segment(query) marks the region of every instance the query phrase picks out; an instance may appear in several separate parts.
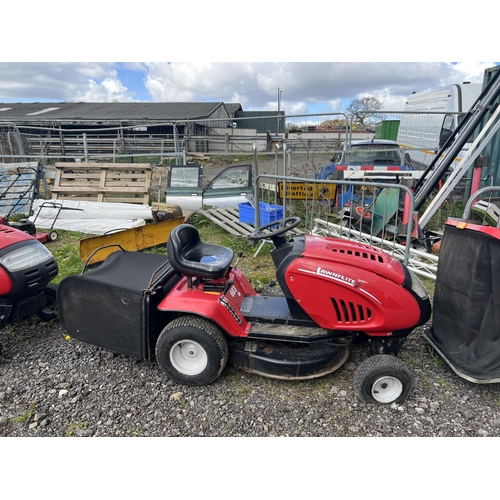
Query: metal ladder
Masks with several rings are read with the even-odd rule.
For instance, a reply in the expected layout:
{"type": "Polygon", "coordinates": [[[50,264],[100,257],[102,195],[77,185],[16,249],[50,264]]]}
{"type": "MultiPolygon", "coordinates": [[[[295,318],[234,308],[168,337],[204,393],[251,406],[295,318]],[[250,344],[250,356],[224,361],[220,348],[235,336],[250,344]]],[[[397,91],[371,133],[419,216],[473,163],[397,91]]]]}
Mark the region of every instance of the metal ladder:
{"type": "Polygon", "coordinates": [[[486,87],[455,130],[447,140],[415,186],[415,210],[419,210],[432,192],[437,186],[439,181],[443,179],[459,153],[474,133],[477,127],[487,115],[492,114],[457,167],[451,173],[441,189],[418,220],[419,229],[424,228],[434,214],[472,165],[481,152],[500,127],[500,106],[495,105],[495,102],[500,95],[500,68],[493,76],[486,87]]]}

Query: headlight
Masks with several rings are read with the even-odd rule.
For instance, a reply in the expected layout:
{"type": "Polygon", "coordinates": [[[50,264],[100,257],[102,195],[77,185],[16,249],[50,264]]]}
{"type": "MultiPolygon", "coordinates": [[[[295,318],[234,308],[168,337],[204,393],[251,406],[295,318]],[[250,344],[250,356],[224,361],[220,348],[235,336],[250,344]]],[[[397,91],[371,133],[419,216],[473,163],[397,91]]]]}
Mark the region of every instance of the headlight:
{"type": "Polygon", "coordinates": [[[411,289],[422,299],[426,299],[428,298],[428,294],[425,288],[419,279],[413,272],[409,270],[409,271],[411,278],[411,289]]]}
{"type": "Polygon", "coordinates": [[[0,263],[11,272],[14,272],[35,266],[53,257],[52,254],[41,244],[37,242],[37,244],[31,244],[15,250],[0,258],[0,263]]]}

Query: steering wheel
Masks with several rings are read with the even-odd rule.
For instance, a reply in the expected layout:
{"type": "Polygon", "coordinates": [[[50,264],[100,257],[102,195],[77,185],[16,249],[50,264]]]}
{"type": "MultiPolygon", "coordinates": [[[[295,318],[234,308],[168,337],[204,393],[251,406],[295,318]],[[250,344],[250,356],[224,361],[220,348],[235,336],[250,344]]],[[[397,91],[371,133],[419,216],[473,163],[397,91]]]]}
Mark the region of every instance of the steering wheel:
{"type": "Polygon", "coordinates": [[[288,217],[274,221],[270,222],[255,229],[247,238],[250,240],[271,239],[278,237],[298,226],[302,220],[298,217],[294,216],[292,217],[288,217]],[[274,226],[279,226],[266,233],[263,232],[263,231],[274,226]]]}

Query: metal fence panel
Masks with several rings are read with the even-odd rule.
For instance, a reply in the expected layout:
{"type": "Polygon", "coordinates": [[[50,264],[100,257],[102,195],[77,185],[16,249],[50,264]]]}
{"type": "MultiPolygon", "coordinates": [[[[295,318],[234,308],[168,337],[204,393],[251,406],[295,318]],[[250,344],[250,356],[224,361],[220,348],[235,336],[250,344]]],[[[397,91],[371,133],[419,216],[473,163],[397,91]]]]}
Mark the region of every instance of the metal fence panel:
{"type": "Polygon", "coordinates": [[[41,173],[41,165],[35,162],[0,164],[0,216],[6,217],[12,214],[20,213],[29,215],[31,211],[33,201],[38,196],[39,190],[39,184],[41,173]]]}

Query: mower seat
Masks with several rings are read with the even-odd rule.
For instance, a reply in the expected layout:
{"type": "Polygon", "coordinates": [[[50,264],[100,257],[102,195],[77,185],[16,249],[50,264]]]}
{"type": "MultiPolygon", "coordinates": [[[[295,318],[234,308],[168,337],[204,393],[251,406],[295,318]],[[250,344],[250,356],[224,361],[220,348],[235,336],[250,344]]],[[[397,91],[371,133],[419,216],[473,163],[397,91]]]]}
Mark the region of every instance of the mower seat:
{"type": "Polygon", "coordinates": [[[177,272],[185,276],[206,278],[213,279],[223,277],[227,272],[233,258],[233,250],[222,246],[202,242],[200,238],[198,230],[193,226],[189,224],[181,224],[173,229],[170,234],[167,244],[167,248],[170,264],[177,272]]]}

